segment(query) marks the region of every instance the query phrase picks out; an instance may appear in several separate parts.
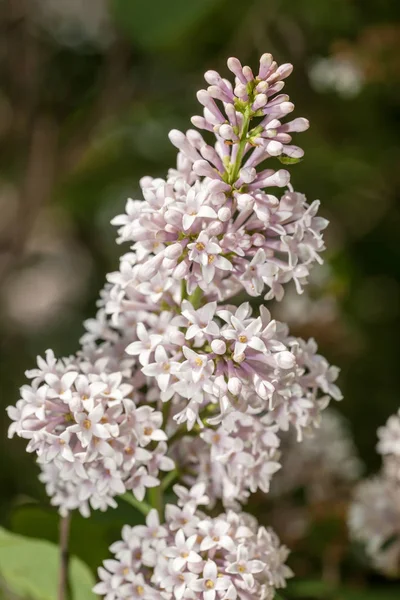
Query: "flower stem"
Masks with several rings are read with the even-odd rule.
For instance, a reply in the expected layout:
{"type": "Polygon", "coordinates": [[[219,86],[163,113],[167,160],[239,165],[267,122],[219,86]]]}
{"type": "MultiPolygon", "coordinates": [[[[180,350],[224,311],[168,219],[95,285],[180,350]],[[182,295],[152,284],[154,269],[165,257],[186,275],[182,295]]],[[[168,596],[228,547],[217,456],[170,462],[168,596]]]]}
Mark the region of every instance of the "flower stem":
{"type": "Polygon", "coordinates": [[[239,173],[245,149],[247,142],[247,136],[251,119],[251,108],[249,104],[244,111],[243,115],[244,117],[242,130],[241,132],[238,150],[237,156],[229,177],[227,182],[232,186],[238,178],[239,173]]]}
{"type": "Polygon", "coordinates": [[[181,284],[181,301],[188,299],[188,296],[186,284],[186,280],[184,279],[182,279],[181,284]]]}
{"type": "Polygon", "coordinates": [[[171,471],[162,479],[161,483],[161,487],[164,492],[171,484],[175,479],[178,479],[179,475],[179,470],[175,469],[171,471]]]}
{"type": "Polygon", "coordinates": [[[60,558],[58,589],[58,600],[70,600],[71,596],[70,590],[69,573],[69,550],[68,550],[70,530],[71,515],[69,512],[66,516],[61,518],[59,524],[59,536],[60,558]]]}
{"type": "Polygon", "coordinates": [[[203,290],[199,287],[196,287],[196,288],[193,293],[189,296],[189,300],[195,310],[199,308],[201,304],[203,294],[203,290]]]}
{"type": "Polygon", "coordinates": [[[152,506],[146,502],[137,500],[134,495],[130,492],[126,492],[120,496],[121,499],[135,507],[140,512],[145,516],[149,513],[152,508],[152,506]]]}
{"type": "Polygon", "coordinates": [[[156,508],[162,521],[164,508],[163,503],[163,491],[161,485],[151,488],[149,488],[148,493],[149,502],[152,508],[156,508]]]}

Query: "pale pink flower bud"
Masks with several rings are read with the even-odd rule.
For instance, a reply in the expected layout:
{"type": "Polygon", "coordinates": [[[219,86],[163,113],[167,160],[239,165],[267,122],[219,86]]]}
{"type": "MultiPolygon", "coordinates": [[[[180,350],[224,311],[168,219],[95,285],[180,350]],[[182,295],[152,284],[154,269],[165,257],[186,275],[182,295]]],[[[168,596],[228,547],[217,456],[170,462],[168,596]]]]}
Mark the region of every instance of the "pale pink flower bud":
{"type": "Polygon", "coordinates": [[[248,66],[244,66],[242,70],[244,76],[248,82],[250,82],[254,80],[254,75],[251,68],[248,66]]]}
{"type": "Polygon", "coordinates": [[[258,77],[263,80],[267,75],[270,68],[273,62],[273,58],[271,54],[268,53],[264,53],[261,57],[259,63],[260,65],[258,77]]]}
{"type": "Polygon", "coordinates": [[[247,81],[243,74],[243,71],[242,66],[240,62],[237,58],[233,57],[229,57],[227,61],[227,65],[229,69],[242,83],[246,85],[247,81]]]}
{"type": "Polygon", "coordinates": [[[221,340],[216,339],[211,342],[211,347],[214,353],[218,355],[223,355],[226,351],[226,343],[222,340],[221,340]]]}
{"type": "Polygon", "coordinates": [[[217,177],[217,174],[208,161],[204,160],[196,160],[193,164],[193,170],[198,176],[203,177],[201,176],[213,178],[217,177]]]}
{"type": "Polygon", "coordinates": [[[245,167],[240,170],[240,179],[245,183],[250,183],[256,178],[257,174],[256,169],[252,167],[245,167]]]}
{"type": "Polygon", "coordinates": [[[237,135],[234,132],[232,126],[227,124],[222,124],[218,129],[218,133],[223,139],[228,140],[233,140],[237,139],[237,135]]]}
{"type": "Polygon", "coordinates": [[[235,377],[233,377],[229,379],[228,384],[228,389],[232,395],[236,396],[239,395],[242,388],[242,384],[239,378],[235,377]]]}
{"type": "Polygon", "coordinates": [[[222,222],[220,221],[213,221],[209,226],[207,230],[209,235],[212,236],[216,236],[221,234],[224,230],[224,226],[222,222]]]}
{"type": "Polygon", "coordinates": [[[283,369],[292,369],[295,364],[295,358],[293,354],[291,352],[287,351],[281,351],[283,352],[279,352],[275,355],[275,359],[278,366],[283,369]]]}
{"type": "Polygon", "coordinates": [[[181,244],[180,243],[176,243],[167,247],[164,252],[165,256],[169,259],[176,259],[180,257],[182,253],[183,249],[181,244]]]}
{"type": "Polygon", "coordinates": [[[173,277],[176,279],[183,279],[188,274],[189,270],[189,265],[187,262],[183,261],[181,263],[177,265],[177,266],[173,272],[173,277]]]}
{"type": "Polygon", "coordinates": [[[228,221],[231,217],[231,210],[227,207],[222,207],[218,212],[218,219],[223,222],[224,222],[228,221]]]}
{"type": "Polygon", "coordinates": [[[268,90],[269,87],[267,82],[266,81],[262,81],[255,87],[256,91],[260,94],[265,94],[268,90]]]}
{"type": "Polygon", "coordinates": [[[252,106],[252,111],[256,111],[260,109],[266,105],[268,101],[268,98],[265,93],[261,93],[257,95],[255,100],[252,106]]]}
{"type": "Polygon", "coordinates": [[[279,142],[275,141],[271,141],[266,145],[266,149],[271,156],[277,156],[281,154],[283,149],[283,145],[279,142]]]}

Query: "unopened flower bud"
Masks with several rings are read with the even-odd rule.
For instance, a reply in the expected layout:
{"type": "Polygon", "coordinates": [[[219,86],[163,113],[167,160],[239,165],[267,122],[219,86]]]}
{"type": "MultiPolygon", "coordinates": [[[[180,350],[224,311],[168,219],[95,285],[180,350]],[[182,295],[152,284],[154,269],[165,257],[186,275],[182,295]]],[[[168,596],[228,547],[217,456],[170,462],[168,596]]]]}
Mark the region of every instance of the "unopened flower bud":
{"type": "Polygon", "coordinates": [[[283,352],[279,352],[275,355],[275,359],[278,366],[279,367],[283,369],[290,369],[294,366],[295,362],[295,358],[294,356],[291,352],[287,351],[281,351],[283,352]]]}
{"type": "Polygon", "coordinates": [[[231,217],[231,210],[227,207],[223,207],[219,209],[218,214],[218,219],[223,222],[224,222],[228,221],[231,217]]]}
{"type": "Polygon", "coordinates": [[[218,339],[214,339],[211,343],[211,347],[214,353],[218,355],[223,355],[226,351],[226,343],[222,340],[218,339]]]}

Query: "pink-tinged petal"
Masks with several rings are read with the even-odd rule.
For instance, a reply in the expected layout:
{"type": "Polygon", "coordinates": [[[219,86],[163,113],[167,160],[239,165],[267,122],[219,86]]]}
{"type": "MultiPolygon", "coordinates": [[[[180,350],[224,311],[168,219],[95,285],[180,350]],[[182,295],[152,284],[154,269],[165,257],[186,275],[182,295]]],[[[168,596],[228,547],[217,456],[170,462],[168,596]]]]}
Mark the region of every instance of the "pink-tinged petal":
{"type": "Polygon", "coordinates": [[[205,283],[209,284],[213,280],[215,273],[215,267],[211,264],[207,264],[206,266],[202,266],[202,275],[204,279],[205,283]]]}
{"type": "Polygon", "coordinates": [[[168,373],[162,373],[157,376],[157,382],[159,386],[161,391],[163,391],[163,392],[167,390],[170,378],[170,374],[168,373]]]}
{"type": "Polygon", "coordinates": [[[249,347],[258,351],[262,352],[266,350],[266,347],[264,343],[260,338],[254,337],[248,342],[248,345],[249,347]]]}
{"type": "Polygon", "coordinates": [[[130,355],[136,355],[140,353],[143,349],[143,343],[140,341],[135,341],[130,344],[126,347],[125,352],[130,355]]]}
{"type": "Polygon", "coordinates": [[[202,562],[202,559],[203,560],[199,554],[193,551],[190,551],[189,554],[188,558],[188,562],[193,562],[195,563],[202,562]]]}
{"type": "Polygon", "coordinates": [[[69,389],[74,382],[78,374],[77,372],[67,372],[62,376],[61,381],[61,386],[63,390],[69,389]]]}
{"type": "Polygon", "coordinates": [[[187,231],[193,224],[195,220],[197,215],[185,214],[184,213],[182,220],[182,225],[184,230],[187,231]]]}
{"type": "Polygon", "coordinates": [[[193,338],[201,331],[199,326],[197,324],[194,324],[190,325],[186,332],[185,338],[188,339],[188,340],[193,338]]]}
{"type": "Polygon", "coordinates": [[[252,573],[259,573],[265,569],[266,565],[266,564],[259,560],[252,560],[247,563],[248,567],[248,570],[252,573]]]}
{"type": "Polygon", "coordinates": [[[97,406],[90,412],[88,416],[89,420],[93,423],[97,423],[100,421],[104,414],[104,409],[102,405],[103,404],[97,404],[97,406]]]}
{"type": "Polygon", "coordinates": [[[214,209],[208,206],[203,205],[198,211],[198,216],[201,217],[213,218],[217,218],[217,214],[214,209]]]}
{"type": "Polygon", "coordinates": [[[241,573],[241,575],[247,586],[250,588],[254,585],[254,578],[252,574],[248,573],[241,573]]]}
{"type": "Polygon", "coordinates": [[[216,594],[215,590],[213,589],[207,589],[203,594],[204,600],[215,600],[216,594]]]}
{"type": "Polygon", "coordinates": [[[139,323],[137,324],[136,333],[140,341],[141,340],[143,342],[147,342],[149,337],[147,330],[143,323],[139,323]]]}
{"type": "Polygon", "coordinates": [[[155,509],[151,509],[146,518],[146,523],[148,527],[150,527],[154,528],[159,526],[160,525],[158,511],[155,509]]]}
{"type": "Polygon", "coordinates": [[[220,269],[223,270],[233,271],[233,266],[231,262],[227,259],[224,257],[220,256],[216,258],[215,262],[215,266],[220,269]]]}
{"type": "Polygon", "coordinates": [[[159,373],[160,367],[158,363],[152,363],[145,366],[141,369],[143,374],[147,376],[155,376],[159,373]]]}
{"type": "Polygon", "coordinates": [[[156,350],[155,351],[155,356],[156,362],[160,363],[167,362],[168,360],[168,356],[166,351],[164,347],[162,346],[157,346],[156,350]]]}
{"type": "Polygon", "coordinates": [[[186,560],[186,559],[180,556],[179,556],[173,560],[173,566],[174,570],[179,571],[184,567],[187,561],[186,560]]]}
{"type": "Polygon", "coordinates": [[[156,441],[164,441],[168,440],[168,437],[166,433],[160,429],[158,430],[156,430],[152,433],[151,438],[156,441]]]}
{"type": "Polygon", "coordinates": [[[216,579],[218,573],[217,568],[217,566],[215,562],[211,560],[208,560],[205,565],[204,568],[203,572],[203,576],[205,579],[209,579],[213,580],[216,579]]]}

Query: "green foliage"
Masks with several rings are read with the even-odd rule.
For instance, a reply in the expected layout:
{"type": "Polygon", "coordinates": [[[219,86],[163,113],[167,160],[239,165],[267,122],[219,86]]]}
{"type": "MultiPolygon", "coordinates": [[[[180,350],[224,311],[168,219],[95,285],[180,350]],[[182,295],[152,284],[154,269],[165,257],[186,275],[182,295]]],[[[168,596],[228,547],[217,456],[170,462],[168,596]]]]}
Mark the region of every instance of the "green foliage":
{"type": "MultiPolygon", "coordinates": [[[[144,519],[140,513],[121,500],[117,509],[111,510],[104,513],[98,511],[93,513],[90,519],[85,519],[75,512],[71,522],[70,545],[70,552],[86,563],[95,574],[97,568],[105,558],[109,557],[109,546],[120,537],[120,533],[124,524],[132,525],[142,523],[144,519]]],[[[10,525],[12,532],[31,538],[40,538],[57,544],[59,516],[55,510],[47,509],[37,505],[26,505],[16,508],[11,516],[10,525]]]]}
{"type": "Polygon", "coordinates": [[[184,36],[188,35],[191,29],[195,26],[214,10],[220,0],[150,0],[146,1],[138,0],[112,0],[112,11],[116,22],[133,42],[151,51],[174,45],[184,36]]]}
{"type": "Polygon", "coordinates": [[[353,588],[349,586],[336,586],[320,579],[312,579],[308,580],[299,580],[291,582],[288,586],[286,596],[288,600],[384,600],[397,600],[400,596],[400,587],[396,586],[384,588],[380,587],[362,588],[353,588]]]}
{"type": "MultiPolygon", "coordinates": [[[[41,540],[34,540],[10,533],[4,529],[0,529],[0,574],[10,592],[18,596],[28,598],[32,600],[54,600],[57,596],[57,580],[59,564],[59,552],[57,546],[49,542],[41,540]]],[[[95,582],[94,577],[87,566],[79,559],[72,557],[70,563],[70,574],[71,592],[74,600],[94,600],[96,595],[91,591],[95,582]]]]}

